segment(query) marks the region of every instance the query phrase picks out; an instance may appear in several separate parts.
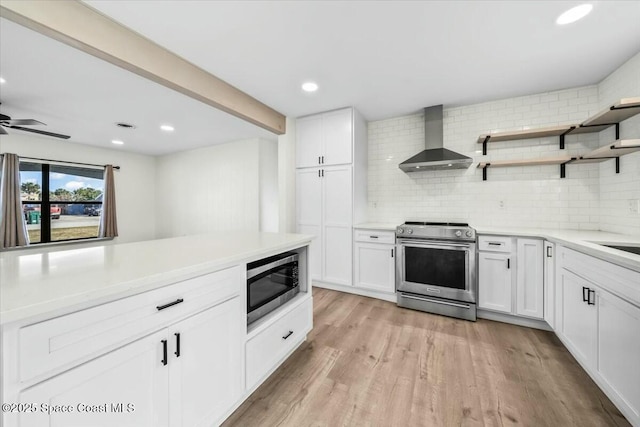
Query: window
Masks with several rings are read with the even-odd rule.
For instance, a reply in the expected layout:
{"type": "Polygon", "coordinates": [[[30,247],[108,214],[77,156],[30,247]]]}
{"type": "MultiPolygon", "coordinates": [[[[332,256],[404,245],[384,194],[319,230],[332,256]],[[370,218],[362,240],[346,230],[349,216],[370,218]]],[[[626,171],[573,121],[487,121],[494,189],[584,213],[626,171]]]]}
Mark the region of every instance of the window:
{"type": "Polygon", "coordinates": [[[102,199],[104,190],[103,169],[88,167],[20,161],[21,200],[30,243],[44,243],[94,238],[98,237],[100,216],[102,212],[102,199]]]}

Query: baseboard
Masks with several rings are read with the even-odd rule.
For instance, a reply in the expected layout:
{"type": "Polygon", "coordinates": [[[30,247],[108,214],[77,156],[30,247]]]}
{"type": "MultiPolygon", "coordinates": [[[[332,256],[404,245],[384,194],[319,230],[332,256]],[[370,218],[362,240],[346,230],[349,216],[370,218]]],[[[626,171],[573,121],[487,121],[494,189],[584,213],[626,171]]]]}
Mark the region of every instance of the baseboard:
{"type": "Polygon", "coordinates": [[[545,322],[541,320],[533,319],[511,315],[503,313],[499,313],[481,309],[477,309],[477,317],[480,318],[506,323],[548,331],[553,331],[551,327],[545,322]]]}
{"type": "Polygon", "coordinates": [[[364,289],[351,286],[340,285],[323,282],[314,281],[312,285],[314,287],[323,288],[342,292],[354,294],[367,297],[375,298],[395,303],[397,302],[397,298],[395,293],[392,294],[364,289]]]}

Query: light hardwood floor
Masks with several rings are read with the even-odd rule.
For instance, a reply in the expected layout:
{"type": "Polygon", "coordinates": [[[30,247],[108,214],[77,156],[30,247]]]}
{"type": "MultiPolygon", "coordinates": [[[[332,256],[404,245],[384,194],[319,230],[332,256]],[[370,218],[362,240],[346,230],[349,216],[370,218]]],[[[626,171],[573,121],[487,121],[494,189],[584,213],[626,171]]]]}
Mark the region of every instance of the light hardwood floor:
{"type": "Polygon", "coordinates": [[[477,426],[629,426],[628,422],[575,361],[553,333],[485,320],[470,322],[399,308],[393,303],[314,287],[314,328],[303,345],[225,422],[224,426],[477,426]]]}

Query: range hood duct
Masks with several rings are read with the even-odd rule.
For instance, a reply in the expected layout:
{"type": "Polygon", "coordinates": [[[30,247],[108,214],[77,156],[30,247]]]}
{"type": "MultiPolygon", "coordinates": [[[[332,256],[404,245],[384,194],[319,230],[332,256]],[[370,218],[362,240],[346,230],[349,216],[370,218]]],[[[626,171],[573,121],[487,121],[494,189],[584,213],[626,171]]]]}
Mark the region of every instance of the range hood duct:
{"type": "Polygon", "coordinates": [[[399,164],[399,168],[405,172],[419,172],[427,170],[456,169],[465,169],[469,167],[473,160],[469,157],[463,155],[443,148],[443,106],[440,105],[424,108],[425,132],[425,150],[399,164]]]}

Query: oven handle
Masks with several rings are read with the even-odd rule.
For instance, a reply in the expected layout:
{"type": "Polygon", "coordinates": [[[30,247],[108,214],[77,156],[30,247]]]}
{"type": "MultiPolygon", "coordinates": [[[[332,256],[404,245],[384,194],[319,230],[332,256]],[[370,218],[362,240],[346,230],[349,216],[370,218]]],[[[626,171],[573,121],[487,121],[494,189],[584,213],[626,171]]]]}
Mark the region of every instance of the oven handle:
{"type": "Polygon", "coordinates": [[[447,301],[430,299],[431,298],[425,298],[413,296],[407,294],[401,293],[400,295],[404,298],[416,300],[421,301],[429,302],[446,305],[455,307],[459,308],[470,309],[470,305],[456,303],[447,301]]]}
{"type": "Polygon", "coordinates": [[[467,248],[467,249],[475,247],[475,242],[461,243],[426,243],[418,242],[410,240],[406,240],[400,239],[402,240],[398,240],[398,245],[406,247],[420,247],[445,248],[449,247],[456,248],[467,248]]]}
{"type": "Polygon", "coordinates": [[[247,271],[247,279],[250,279],[264,272],[275,268],[281,266],[294,262],[298,260],[298,255],[296,254],[273,262],[247,271]]]}

